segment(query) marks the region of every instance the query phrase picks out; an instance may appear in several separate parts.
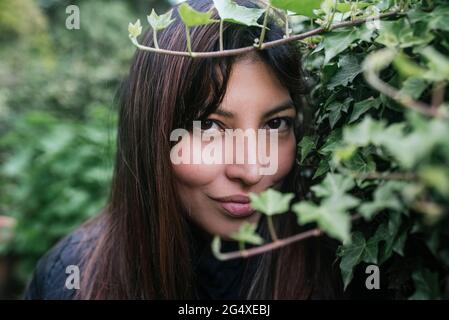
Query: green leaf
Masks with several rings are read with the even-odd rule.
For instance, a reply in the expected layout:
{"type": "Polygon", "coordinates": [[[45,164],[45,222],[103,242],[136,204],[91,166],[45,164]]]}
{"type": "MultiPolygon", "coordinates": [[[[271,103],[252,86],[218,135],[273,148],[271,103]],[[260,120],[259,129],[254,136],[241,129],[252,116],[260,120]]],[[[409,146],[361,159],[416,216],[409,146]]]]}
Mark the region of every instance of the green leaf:
{"type": "Polygon", "coordinates": [[[320,9],[323,0],[300,0],[302,1],[294,0],[269,0],[272,6],[280,9],[287,10],[291,11],[297,14],[313,18],[316,17],[313,10],[320,9]]]}
{"type": "Polygon", "coordinates": [[[327,85],[328,89],[331,90],[338,86],[346,86],[350,83],[352,83],[356,76],[362,72],[360,64],[358,62],[357,58],[352,55],[345,55],[340,58],[338,63],[339,67],[335,75],[332,77],[327,85]]]}
{"type": "Polygon", "coordinates": [[[316,185],[311,188],[314,192],[317,197],[331,197],[336,195],[338,196],[343,194],[347,191],[351,190],[355,186],[354,179],[351,177],[345,176],[338,174],[329,173],[323,181],[318,185],[316,185]]]}
{"type": "Polygon", "coordinates": [[[408,17],[413,25],[419,25],[426,33],[436,30],[449,31],[449,25],[447,22],[449,19],[449,5],[439,5],[430,12],[424,11],[418,9],[410,10],[408,13],[408,17]],[[422,23],[424,24],[424,28],[422,28],[422,23]]]}
{"type": "MultiPolygon", "coordinates": [[[[351,155],[350,158],[345,161],[344,162],[345,166],[351,170],[355,172],[362,173],[362,174],[371,172],[375,171],[376,165],[374,161],[362,155],[362,152],[358,151],[353,153],[352,146],[349,146],[347,152],[348,152],[348,156],[351,155]]],[[[342,158],[341,155],[338,157],[342,158]]]]}
{"type": "Polygon", "coordinates": [[[212,14],[213,14],[212,10],[205,12],[200,12],[194,9],[184,2],[179,5],[178,10],[180,16],[184,24],[188,27],[192,27],[211,24],[214,23],[219,22],[219,20],[211,19],[212,14]]]}
{"type": "Polygon", "coordinates": [[[385,130],[385,123],[382,121],[374,121],[371,117],[367,116],[359,123],[355,125],[344,128],[343,133],[343,139],[346,143],[357,146],[362,147],[366,146],[372,143],[376,145],[379,143],[380,137],[383,137],[385,130]]]}
{"type": "Polygon", "coordinates": [[[253,224],[245,222],[240,227],[238,232],[231,234],[231,238],[237,241],[242,242],[250,243],[255,245],[259,245],[263,243],[264,241],[262,237],[255,232],[257,228],[257,224],[253,224]]]}
{"type": "Polygon", "coordinates": [[[396,181],[389,181],[384,184],[380,186],[376,189],[374,193],[374,197],[373,201],[363,203],[358,209],[360,214],[365,218],[369,220],[377,213],[385,209],[397,210],[398,211],[404,207],[398,197],[398,193],[404,188],[404,183],[396,181]]]}
{"type": "Polygon", "coordinates": [[[212,242],[211,247],[213,253],[215,257],[219,258],[221,255],[221,240],[220,236],[216,235],[215,235],[212,242]]]}
{"type": "Polygon", "coordinates": [[[325,54],[325,58],[323,63],[326,64],[332,59],[340,53],[344,51],[353,43],[358,40],[367,41],[371,38],[373,31],[364,26],[357,28],[352,28],[348,30],[343,30],[333,31],[325,35],[322,45],[317,47],[314,52],[317,52],[324,48],[325,54]]]}
{"type": "Polygon", "coordinates": [[[408,77],[403,83],[403,85],[401,89],[401,93],[405,94],[413,98],[413,99],[417,99],[421,97],[422,93],[425,91],[429,84],[427,81],[421,78],[417,77],[408,77]]]}
{"type": "Polygon", "coordinates": [[[221,19],[227,21],[241,24],[249,26],[258,26],[263,27],[257,21],[266,10],[265,9],[249,8],[237,4],[231,0],[214,0],[214,4],[219,14],[221,19]]]}
{"type": "Polygon", "coordinates": [[[300,153],[300,162],[302,163],[305,159],[316,147],[317,142],[317,138],[315,135],[314,137],[308,136],[304,136],[298,145],[300,153]]]}
{"type": "Polygon", "coordinates": [[[147,19],[152,28],[157,31],[162,30],[166,28],[172,23],[176,20],[171,18],[173,10],[171,10],[166,13],[159,16],[155,11],[154,9],[153,9],[150,15],[147,16],[147,19]]]}
{"type": "Polygon", "coordinates": [[[359,199],[345,193],[352,189],[355,184],[351,177],[345,177],[341,175],[328,173],[325,179],[318,185],[313,186],[312,189],[316,197],[323,198],[319,206],[307,201],[301,202],[294,205],[293,210],[297,215],[299,224],[305,224],[313,222],[317,223],[320,228],[330,236],[345,242],[349,241],[350,224],[350,217],[348,210],[355,207],[359,204],[359,199]]]}
{"type": "Polygon", "coordinates": [[[339,248],[338,254],[341,258],[340,264],[340,268],[344,285],[345,290],[353,278],[353,271],[355,266],[360,263],[363,256],[366,245],[365,239],[362,233],[356,231],[352,236],[351,243],[339,248]]]}
{"type": "Polygon", "coordinates": [[[403,77],[422,77],[426,72],[426,70],[414,62],[406,55],[400,52],[398,53],[397,53],[393,61],[393,64],[403,77]]]}
{"type": "Polygon", "coordinates": [[[251,206],[256,210],[268,216],[271,216],[284,213],[288,211],[290,202],[294,198],[294,194],[290,193],[284,194],[280,192],[273,189],[269,189],[259,194],[252,193],[249,195],[251,202],[251,206]]]}
{"type": "Polygon", "coordinates": [[[351,238],[351,242],[339,247],[337,254],[341,259],[340,264],[340,268],[344,284],[345,290],[353,278],[354,269],[359,263],[363,262],[375,264],[378,264],[379,246],[381,241],[387,241],[389,234],[385,224],[381,224],[378,228],[373,236],[367,240],[361,232],[354,232],[351,238]]]}
{"type": "Polygon", "coordinates": [[[329,161],[330,161],[330,157],[328,157],[326,158],[321,160],[315,173],[313,177],[313,179],[315,179],[329,172],[330,168],[329,161]]]}
{"type": "Polygon", "coordinates": [[[348,107],[343,103],[339,101],[332,101],[326,108],[329,112],[328,117],[330,126],[332,129],[341,117],[342,111],[348,107]]]}
{"type": "Polygon", "coordinates": [[[439,52],[432,47],[426,47],[420,52],[428,61],[428,65],[431,71],[425,77],[429,79],[435,81],[449,81],[449,59],[444,55],[439,52]]]}
{"type": "Polygon", "coordinates": [[[140,35],[142,31],[142,27],[140,21],[140,19],[138,19],[134,24],[130,23],[129,24],[128,29],[129,33],[129,37],[132,38],[136,38],[140,35]]]}
{"type": "Polygon", "coordinates": [[[371,97],[367,99],[362,101],[360,101],[355,103],[348,123],[352,123],[358,120],[360,117],[362,115],[368,111],[373,108],[378,109],[381,103],[380,99],[371,97]]]}
{"type": "Polygon", "coordinates": [[[338,129],[334,130],[333,130],[326,140],[326,143],[320,148],[319,153],[323,155],[328,155],[332,154],[334,150],[341,146],[342,135],[342,131],[338,129]]]}
{"type": "Polygon", "coordinates": [[[401,48],[405,48],[413,46],[425,45],[431,42],[434,38],[433,34],[429,33],[419,34],[415,34],[414,31],[415,30],[409,23],[406,19],[402,19],[395,21],[380,21],[380,29],[378,38],[375,41],[388,47],[395,48],[399,47],[401,48]]]}
{"type": "Polygon", "coordinates": [[[440,293],[440,289],[438,279],[438,273],[432,272],[427,269],[419,269],[414,271],[412,275],[415,287],[415,293],[408,299],[413,300],[424,300],[437,299],[441,296],[440,293]]]}
{"type": "Polygon", "coordinates": [[[433,188],[439,192],[443,196],[449,197],[449,171],[446,166],[438,166],[434,165],[432,166],[425,166],[419,170],[418,174],[421,180],[427,185],[433,188]]]}
{"type": "Polygon", "coordinates": [[[303,201],[293,205],[292,210],[296,213],[299,225],[302,225],[315,222],[320,229],[331,237],[335,238],[345,243],[350,240],[349,234],[350,230],[350,218],[348,214],[343,211],[334,209],[329,203],[325,203],[319,206],[307,201],[303,201]]]}
{"type": "Polygon", "coordinates": [[[369,6],[370,4],[365,2],[359,1],[361,2],[351,2],[353,1],[346,3],[337,3],[337,5],[336,7],[338,11],[344,13],[349,12],[354,9],[363,9],[369,6]]]}

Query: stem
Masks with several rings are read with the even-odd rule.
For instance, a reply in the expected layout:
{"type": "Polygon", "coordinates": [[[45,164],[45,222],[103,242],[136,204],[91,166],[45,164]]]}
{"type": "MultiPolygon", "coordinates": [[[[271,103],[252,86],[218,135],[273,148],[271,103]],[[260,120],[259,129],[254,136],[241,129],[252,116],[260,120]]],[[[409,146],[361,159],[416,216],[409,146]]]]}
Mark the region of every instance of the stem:
{"type": "Polygon", "coordinates": [[[278,239],[275,228],[273,222],[272,218],[271,216],[267,216],[267,220],[270,234],[273,241],[276,242],[278,241],[278,239]]]}
{"type": "Polygon", "coordinates": [[[446,83],[443,81],[435,83],[432,92],[432,109],[436,110],[441,106],[444,101],[445,89],[446,83]]]}
{"type": "Polygon", "coordinates": [[[187,48],[188,52],[191,57],[194,57],[194,53],[192,51],[191,44],[190,31],[189,27],[186,26],[186,34],[187,48]]]}
{"type": "MultiPolygon", "coordinates": [[[[235,56],[249,53],[258,49],[257,47],[251,46],[235,49],[230,49],[222,51],[206,52],[193,52],[191,53],[183,51],[175,51],[155,48],[142,45],[135,40],[133,43],[137,48],[144,51],[148,51],[161,54],[177,56],[187,56],[185,57],[193,56],[196,58],[209,58],[235,56]]],[[[302,40],[333,30],[362,24],[369,20],[373,20],[371,17],[355,19],[354,21],[346,21],[332,25],[328,30],[322,27],[292,36],[286,39],[280,39],[268,42],[261,45],[261,49],[267,49],[283,45],[295,41],[302,40]]],[[[377,16],[380,19],[397,16],[403,16],[406,14],[395,11],[387,13],[377,16]]]]}
{"type": "Polygon", "coordinates": [[[219,33],[220,31],[219,38],[220,51],[224,51],[223,38],[223,29],[224,21],[222,18],[220,21],[220,26],[219,33]]]}
{"type": "Polygon", "coordinates": [[[157,37],[157,30],[155,29],[153,29],[153,37],[154,45],[156,49],[160,49],[159,48],[157,37]]]}
{"type": "MultiPolygon", "coordinates": [[[[298,242],[309,238],[321,236],[323,233],[320,229],[316,228],[283,239],[279,239],[275,242],[273,242],[241,251],[237,251],[225,253],[219,253],[221,254],[216,258],[223,261],[239,258],[246,258],[283,247],[295,242],[298,242]]],[[[361,215],[356,214],[351,217],[351,221],[355,221],[361,218],[361,215]]]]}
{"type": "Polygon", "coordinates": [[[271,5],[268,3],[265,13],[264,18],[263,25],[263,29],[262,29],[259,41],[259,45],[258,48],[261,49],[264,41],[265,39],[267,23],[268,23],[268,18],[269,12],[271,8],[271,5]]]}
{"type": "Polygon", "coordinates": [[[332,23],[334,19],[337,8],[336,1],[334,0],[334,5],[332,13],[328,22],[325,27],[327,30],[331,30],[332,23]]]}
{"type": "Polygon", "coordinates": [[[239,241],[239,250],[242,252],[246,251],[245,250],[245,243],[243,241],[239,241]]]}
{"type": "Polygon", "coordinates": [[[286,38],[289,38],[290,37],[289,22],[289,17],[287,9],[285,12],[285,24],[286,32],[285,30],[286,36],[286,38]]]}

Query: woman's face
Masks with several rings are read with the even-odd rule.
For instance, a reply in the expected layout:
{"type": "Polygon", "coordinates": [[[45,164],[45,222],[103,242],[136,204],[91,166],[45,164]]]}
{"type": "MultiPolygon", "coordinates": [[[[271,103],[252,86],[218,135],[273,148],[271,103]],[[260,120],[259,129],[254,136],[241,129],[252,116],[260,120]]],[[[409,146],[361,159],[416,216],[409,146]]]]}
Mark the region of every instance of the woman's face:
{"type": "MultiPolygon", "coordinates": [[[[202,163],[198,164],[172,164],[176,180],[176,185],[183,207],[196,224],[209,233],[219,235],[225,238],[237,231],[243,222],[257,223],[261,215],[250,208],[248,195],[253,192],[258,193],[270,188],[279,188],[283,180],[290,171],[295,161],[296,149],[296,141],[293,128],[296,116],[296,112],[288,90],[283,87],[270,68],[258,59],[245,58],[234,63],[228,83],[226,94],[219,108],[206,119],[202,119],[200,132],[215,137],[210,142],[203,142],[200,135],[190,132],[188,137],[180,141],[177,146],[185,144],[183,152],[196,143],[200,146],[199,150],[190,151],[191,154],[183,155],[190,159],[197,153],[211,144],[220,142],[224,147],[225,129],[254,130],[257,136],[258,129],[266,129],[266,139],[265,146],[270,157],[276,156],[272,154],[276,150],[270,141],[269,136],[277,132],[277,165],[273,174],[263,174],[260,169],[267,164],[256,157],[256,161],[250,161],[246,151],[247,144],[244,146],[235,139],[232,155],[233,161],[225,161],[221,164],[202,163]],[[236,156],[242,156],[245,161],[236,161],[236,156]]],[[[260,148],[259,137],[256,148],[260,148]]],[[[229,152],[223,156],[229,158],[229,152]]]]}

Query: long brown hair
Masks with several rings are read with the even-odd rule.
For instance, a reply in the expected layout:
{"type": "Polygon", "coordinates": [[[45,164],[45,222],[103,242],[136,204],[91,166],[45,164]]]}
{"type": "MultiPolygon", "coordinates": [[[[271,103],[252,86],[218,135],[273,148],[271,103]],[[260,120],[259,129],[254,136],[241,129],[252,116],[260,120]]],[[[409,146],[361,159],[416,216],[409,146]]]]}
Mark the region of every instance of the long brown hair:
{"type": "MultiPolygon", "coordinates": [[[[99,231],[96,247],[86,258],[86,269],[78,299],[182,299],[194,297],[195,285],[190,245],[191,236],[187,218],[182,212],[176,190],[169,156],[171,145],[169,140],[170,132],[175,128],[188,128],[192,121],[208,115],[218,107],[223,98],[232,66],[238,57],[195,59],[187,57],[171,56],[137,50],[129,74],[123,85],[121,92],[116,160],[110,200],[103,213],[95,221],[99,231]]],[[[257,265],[256,272],[248,276],[249,285],[246,294],[248,298],[284,299],[333,298],[336,291],[332,279],[332,261],[323,260],[323,248],[318,240],[299,243],[249,259],[257,265]]],[[[303,114],[303,96],[307,93],[298,50],[294,45],[285,45],[257,52],[256,56],[271,67],[281,82],[289,91],[300,114],[303,114]]],[[[224,47],[228,49],[253,45],[255,39],[259,37],[261,28],[224,23],[224,47]]],[[[219,49],[219,25],[213,24],[191,29],[192,49],[196,51],[215,51],[219,49]]],[[[160,47],[171,50],[185,51],[185,27],[174,9],[175,22],[158,34],[160,47]]],[[[286,214],[275,220],[280,236],[286,236],[301,231],[292,215],[286,214]]],[[[276,17],[271,16],[268,24],[267,41],[283,38],[283,34],[276,17]]],[[[297,167],[288,176],[284,185],[284,191],[293,191],[299,196],[297,167]]],[[[212,7],[212,0],[196,0],[187,2],[197,10],[205,12],[212,7]]],[[[147,31],[143,37],[142,43],[148,46],[154,46],[151,31],[147,31]]],[[[258,7],[255,1],[240,0],[236,2],[247,7],[258,7]]],[[[262,220],[261,234],[268,238],[266,223],[262,220]]]]}

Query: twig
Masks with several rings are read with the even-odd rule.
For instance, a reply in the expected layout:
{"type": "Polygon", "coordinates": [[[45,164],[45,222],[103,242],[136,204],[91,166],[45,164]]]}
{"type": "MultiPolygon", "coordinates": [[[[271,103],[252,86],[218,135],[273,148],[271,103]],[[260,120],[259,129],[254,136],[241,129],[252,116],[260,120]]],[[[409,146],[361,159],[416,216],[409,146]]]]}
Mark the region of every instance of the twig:
{"type": "Polygon", "coordinates": [[[437,111],[444,101],[445,89],[446,85],[447,84],[443,81],[435,83],[435,84],[432,91],[432,110],[433,108],[436,112],[437,111]]]}
{"type": "Polygon", "coordinates": [[[264,17],[262,30],[260,35],[258,48],[261,50],[265,39],[266,32],[268,20],[269,12],[271,8],[270,2],[269,4],[268,2],[266,9],[264,17]]]}
{"type": "MultiPolygon", "coordinates": [[[[274,241],[267,244],[256,247],[239,251],[235,251],[226,253],[219,253],[217,259],[224,261],[239,258],[246,258],[283,247],[295,242],[301,241],[309,238],[321,236],[324,233],[319,228],[315,228],[283,239],[278,239],[274,241]]],[[[357,214],[351,217],[351,221],[360,220],[361,216],[357,214]]]]}
{"type": "Polygon", "coordinates": [[[441,113],[439,109],[436,109],[424,102],[414,100],[413,98],[391,86],[387,83],[380,79],[379,75],[380,71],[387,67],[394,59],[396,52],[388,48],[384,48],[368,56],[363,63],[364,75],[367,82],[375,89],[387,96],[398,102],[405,107],[427,116],[432,117],[449,119],[447,115],[441,113]]]}
{"type": "MultiPolygon", "coordinates": [[[[235,49],[229,49],[221,51],[205,52],[193,52],[191,53],[183,51],[175,51],[155,48],[142,45],[138,43],[136,39],[132,41],[135,46],[141,50],[157,53],[169,55],[191,57],[192,55],[196,58],[205,58],[222,57],[239,55],[249,53],[259,49],[258,47],[251,46],[235,49]]],[[[267,49],[275,47],[289,43],[293,41],[301,40],[333,30],[346,27],[355,26],[362,24],[373,19],[373,17],[367,17],[365,18],[337,23],[333,25],[328,29],[322,27],[306,32],[286,38],[276,40],[264,43],[261,45],[260,49],[267,49]]],[[[398,11],[394,11],[382,14],[375,18],[382,19],[390,17],[405,15],[398,11]]]]}

